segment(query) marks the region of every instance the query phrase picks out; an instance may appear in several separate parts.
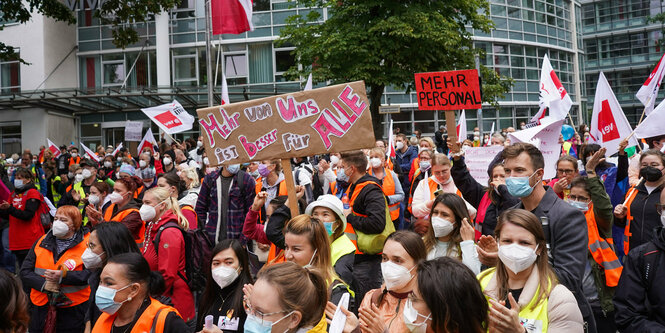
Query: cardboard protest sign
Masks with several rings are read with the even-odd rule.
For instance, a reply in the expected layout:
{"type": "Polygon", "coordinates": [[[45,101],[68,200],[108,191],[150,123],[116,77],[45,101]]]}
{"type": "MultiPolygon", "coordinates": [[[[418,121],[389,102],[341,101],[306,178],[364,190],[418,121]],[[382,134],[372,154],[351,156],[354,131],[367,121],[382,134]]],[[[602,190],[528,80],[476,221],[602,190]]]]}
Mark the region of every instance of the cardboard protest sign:
{"type": "Polygon", "coordinates": [[[490,164],[497,154],[503,151],[503,145],[494,145],[496,146],[480,147],[470,147],[465,149],[465,163],[472,177],[479,183],[486,186],[489,180],[488,169],[490,164]]]}
{"type": "Polygon", "coordinates": [[[540,125],[508,134],[511,143],[520,142],[530,143],[539,148],[543,155],[545,168],[543,179],[552,179],[556,177],[556,164],[561,152],[561,144],[559,144],[559,138],[564,119],[558,120],[552,117],[546,117],[541,120],[540,125]]]}
{"type": "Polygon", "coordinates": [[[415,83],[419,110],[446,110],[477,109],[481,109],[481,97],[478,73],[476,69],[468,70],[437,72],[415,73],[415,83]]]}
{"type": "Polygon", "coordinates": [[[187,112],[178,101],[174,100],[170,103],[169,103],[153,107],[141,109],[142,112],[151,119],[154,123],[158,125],[161,130],[169,134],[173,134],[178,133],[192,129],[195,118],[187,112]]]}
{"type": "Polygon", "coordinates": [[[270,159],[282,159],[334,152],[339,152],[372,147],[374,143],[374,137],[368,100],[363,80],[306,91],[292,93],[197,110],[201,131],[204,136],[204,145],[211,165],[231,164],[270,159]]]}

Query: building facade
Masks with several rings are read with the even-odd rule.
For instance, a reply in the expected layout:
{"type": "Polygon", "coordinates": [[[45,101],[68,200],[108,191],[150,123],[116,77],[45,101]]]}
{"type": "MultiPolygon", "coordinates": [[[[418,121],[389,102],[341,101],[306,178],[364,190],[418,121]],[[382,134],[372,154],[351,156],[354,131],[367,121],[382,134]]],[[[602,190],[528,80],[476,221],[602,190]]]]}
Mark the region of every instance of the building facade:
{"type": "MultiPolygon", "coordinates": [[[[6,26],[0,37],[10,45],[18,46],[22,56],[31,66],[14,62],[0,64],[0,153],[16,152],[26,148],[35,149],[49,138],[57,144],[80,141],[93,149],[98,145],[114,145],[124,140],[124,125],[127,120],[140,120],[156,134],[160,131],[139,110],[143,107],[177,100],[193,115],[198,107],[207,106],[207,67],[205,47],[204,0],[183,0],[179,6],[148,21],[131,23],[141,36],[139,42],[122,50],[113,45],[111,28],[102,24],[94,16],[88,0],[66,2],[76,12],[77,25],[70,26],[34,15],[30,24],[6,26]],[[36,43],[26,41],[22,34],[37,34],[36,43]]],[[[600,51],[603,47],[614,53],[616,31],[629,27],[625,40],[645,43],[646,54],[633,56],[635,48],[630,46],[625,49],[630,53],[624,74],[606,74],[611,83],[624,75],[630,76],[632,84],[640,84],[660,55],[658,47],[648,47],[659,33],[655,28],[646,32],[645,17],[656,10],[649,0],[570,1],[566,0],[491,0],[488,14],[496,25],[490,34],[472,30],[475,46],[485,51],[485,55],[479,59],[481,63],[514,80],[514,87],[495,107],[487,105],[481,111],[469,110],[466,115],[469,128],[479,126],[487,132],[494,122],[496,129],[517,127],[538,112],[539,82],[543,56],[547,54],[555,70],[574,103],[571,113],[576,124],[590,116],[588,96],[592,96],[598,71],[604,68],[620,68],[619,60],[600,51]],[[639,11],[634,19],[609,16],[609,27],[599,13],[614,12],[619,1],[629,8],[635,3],[646,4],[648,11],[639,11]]],[[[329,15],[325,9],[295,8],[285,0],[254,0],[254,31],[242,34],[214,36],[212,58],[216,105],[220,100],[221,70],[226,74],[232,102],[301,90],[305,79],[289,83],[282,74],[296,62],[289,47],[278,47],[275,43],[289,16],[315,10],[320,12],[322,22],[329,15]]],[[[401,106],[401,113],[382,116],[385,125],[391,117],[402,132],[410,133],[417,130],[429,135],[444,124],[443,112],[417,111],[416,92],[406,93],[403,88],[387,87],[381,104],[401,106]]],[[[191,131],[179,134],[179,138],[198,135],[198,123],[191,131]]],[[[623,90],[634,95],[637,85],[623,90]]],[[[620,98],[620,102],[635,103],[636,99],[620,98]]]]}

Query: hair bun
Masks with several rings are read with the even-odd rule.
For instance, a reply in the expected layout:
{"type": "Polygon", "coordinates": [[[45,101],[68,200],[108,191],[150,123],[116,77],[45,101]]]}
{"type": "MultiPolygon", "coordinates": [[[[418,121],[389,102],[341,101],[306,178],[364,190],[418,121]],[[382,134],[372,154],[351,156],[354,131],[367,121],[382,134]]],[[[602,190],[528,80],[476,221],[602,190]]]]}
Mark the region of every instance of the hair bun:
{"type": "Polygon", "coordinates": [[[149,284],[149,292],[150,296],[155,297],[160,295],[163,294],[166,288],[164,279],[161,273],[157,271],[151,271],[150,273],[149,284]]]}

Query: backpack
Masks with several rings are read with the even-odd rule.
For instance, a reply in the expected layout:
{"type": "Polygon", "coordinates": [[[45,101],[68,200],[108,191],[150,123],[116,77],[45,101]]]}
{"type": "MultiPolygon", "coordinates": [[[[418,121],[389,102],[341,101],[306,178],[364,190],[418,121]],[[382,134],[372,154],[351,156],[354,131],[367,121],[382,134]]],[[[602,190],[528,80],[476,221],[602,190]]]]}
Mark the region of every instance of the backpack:
{"type": "Polygon", "coordinates": [[[201,227],[194,230],[183,230],[175,221],[169,221],[160,227],[157,232],[153,241],[153,245],[158,255],[160,237],[163,231],[168,228],[176,228],[182,232],[185,245],[185,277],[179,271],[178,274],[187,284],[192,292],[202,291],[205,287],[208,273],[210,269],[209,261],[210,262],[213,245],[206,233],[201,227]]]}

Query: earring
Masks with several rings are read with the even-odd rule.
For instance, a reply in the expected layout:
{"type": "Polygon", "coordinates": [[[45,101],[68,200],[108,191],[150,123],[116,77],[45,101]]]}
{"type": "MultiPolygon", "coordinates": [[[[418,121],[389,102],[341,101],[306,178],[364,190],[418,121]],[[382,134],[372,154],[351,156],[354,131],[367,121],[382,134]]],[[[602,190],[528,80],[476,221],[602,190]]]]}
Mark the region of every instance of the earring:
{"type": "Polygon", "coordinates": [[[128,301],[131,301],[132,299],[132,298],[130,295],[128,298],[128,301]]]}

